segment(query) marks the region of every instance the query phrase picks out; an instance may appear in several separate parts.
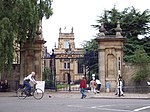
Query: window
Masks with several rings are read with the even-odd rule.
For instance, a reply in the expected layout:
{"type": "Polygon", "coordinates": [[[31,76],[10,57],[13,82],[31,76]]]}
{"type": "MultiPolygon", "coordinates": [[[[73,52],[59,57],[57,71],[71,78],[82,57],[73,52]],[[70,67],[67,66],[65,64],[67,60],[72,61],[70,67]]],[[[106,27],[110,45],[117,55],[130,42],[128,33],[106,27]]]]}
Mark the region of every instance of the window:
{"type": "Polygon", "coordinates": [[[64,48],[69,48],[69,41],[64,41],[64,48]]]}
{"type": "Polygon", "coordinates": [[[66,69],[66,63],[64,63],[64,69],[66,69]]]}
{"type": "Polygon", "coordinates": [[[70,66],[70,63],[67,63],[67,67],[69,70],[70,66]]]}
{"type": "Polygon", "coordinates": [[[70,63],[66,62],[64,64],[64,69],[70,69],[70,63]]]}

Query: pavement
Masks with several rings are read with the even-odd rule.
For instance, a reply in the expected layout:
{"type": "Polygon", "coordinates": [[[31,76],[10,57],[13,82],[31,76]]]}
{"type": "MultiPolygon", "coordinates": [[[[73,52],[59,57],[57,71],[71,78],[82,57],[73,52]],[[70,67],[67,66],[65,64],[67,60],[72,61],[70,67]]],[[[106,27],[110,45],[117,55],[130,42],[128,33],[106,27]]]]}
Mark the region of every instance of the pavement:
{"type": "MultiPolygon", "coordinates": [[[[116,93],[112,92],[108,92],[110,93],[102,92],[96,94],[88,92],[87,94],[87,98],[100,99],[149,99],[150,101],[150,93],[141,94],[137,93],[124,93],[124,96],[120,96],[120,97],[114,94],[116,93]]],[[[61,91],[55,92],[49,91],[45,91],[45,95],[55,97],[61,97],[61,98],[65,97],[76,98],[80,98],[81,96],[80,92],[78,91],[70,91],[72,92],[66,91],[61,91]]],[[[13,92],[0,92],[0,97],[15,97],[17,96],[15,91],[13,92]]]]}

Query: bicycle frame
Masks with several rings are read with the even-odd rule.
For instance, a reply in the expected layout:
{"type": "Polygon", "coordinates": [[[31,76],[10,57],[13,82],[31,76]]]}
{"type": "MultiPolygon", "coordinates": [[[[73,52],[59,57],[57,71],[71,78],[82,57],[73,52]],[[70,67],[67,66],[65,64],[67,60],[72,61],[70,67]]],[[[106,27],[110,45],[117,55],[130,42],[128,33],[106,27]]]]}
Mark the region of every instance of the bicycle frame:
{"type": "Polygon", "coordinates": [[[44,95],[44,92],[40,88],[35,88],[35,87],[33,87],[31,88],[31,93],[29,94],[29,92],[27,93],[25,92],[25,87],[24,88],[20,88],[17,90],[17,95],[19,99],[25,99],[27,97],[33,96],[35,99],[42,99],[44,95]],[[31,94],[31,95],[30,95],[31,94]]]}

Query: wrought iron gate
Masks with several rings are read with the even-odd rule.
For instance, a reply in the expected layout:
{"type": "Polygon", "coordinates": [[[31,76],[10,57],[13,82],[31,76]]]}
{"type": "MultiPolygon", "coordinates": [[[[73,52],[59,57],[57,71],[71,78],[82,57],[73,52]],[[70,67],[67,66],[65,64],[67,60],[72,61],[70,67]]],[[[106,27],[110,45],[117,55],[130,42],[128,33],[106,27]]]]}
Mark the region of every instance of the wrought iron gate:
{"type": "Polygon", "coordinates": [[[70,61],[73,60],[78,61],[78,63],[81,62],[80,66],[80,70],[82,67],[82,75],[84,74],[88,81],[89,80],[91,79],[90,74],[90,67],[89,63],[93,56],[89,55],[89,53],[88,53],[86,49],[86,51],[82,53],[76,52],[70,52],[70,50],[66,50],[66,52],[64,53],[54,53],[54,49],[53,48],[52,53],[49,57],[46,56],[45,55],[44,60],[49,59],[50,61],[50,79],[51,83],[50,83],[46,86],[50,86],[47,88],[52,89],[56,91],[58,90],[69,91],[78,91],[79,89],[79,84],[80,80],[76,80],[78,81],[76,83],[72,83],[71,79],[70,68],[70,61]],[[56,69],[57,69],[56,66],[56,60],[68,60],[69,62],[68,66],[68,71],[66,72],[67,76],[67,80],[59,81],[57,80],[56,69]]]}

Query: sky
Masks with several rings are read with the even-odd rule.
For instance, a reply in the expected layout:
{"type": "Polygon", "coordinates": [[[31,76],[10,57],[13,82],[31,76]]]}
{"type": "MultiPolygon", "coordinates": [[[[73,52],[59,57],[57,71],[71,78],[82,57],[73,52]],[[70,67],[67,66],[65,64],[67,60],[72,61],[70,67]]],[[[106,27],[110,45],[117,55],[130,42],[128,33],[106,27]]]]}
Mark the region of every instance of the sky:
{"type": "Polygon", "coordinates": [[[72,26],[74,30],[75,43],[75,47],[77,48],[81,48],[81,42],[82,44],[84,40],[88,41],[95,38],[96,33],[98,33],[98,30],[97,30],[90,25],[96,25],[98,24],[96,20],[98,20],[101,15],[103,14],[104,10],[110,10],[115,6],[119,11],[123,11],[124,9],[125,8],[133,6],[135,8],[141,11],[143,11],[147,9],[150,9],[149,2],[149,0],[53,0],[52,5],[53,11],[53,15],[48,19],[43,18],[42,22],[43,38],[47,41],[44,46],[47,46],[48,52],[51,52],[51,49],[53,49],[56,42],[56,47],[58,46],[59,30],[60,26],[62,29],[62,33],[70,33],[71,31],[72,26]]]}

